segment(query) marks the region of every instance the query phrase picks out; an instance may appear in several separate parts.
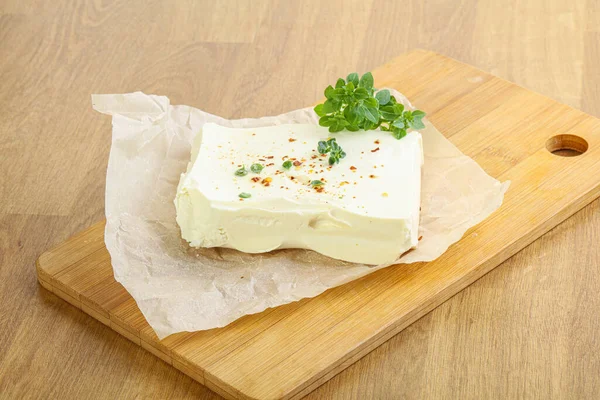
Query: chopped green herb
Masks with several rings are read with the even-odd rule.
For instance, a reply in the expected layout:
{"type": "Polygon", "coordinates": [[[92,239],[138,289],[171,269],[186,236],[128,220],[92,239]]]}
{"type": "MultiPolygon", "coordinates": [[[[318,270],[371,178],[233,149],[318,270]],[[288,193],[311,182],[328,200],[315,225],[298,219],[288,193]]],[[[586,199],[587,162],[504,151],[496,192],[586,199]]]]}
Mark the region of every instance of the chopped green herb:
{"type": "Polygon", "coordinates": [[[318,147],[317,149],[320,154],[325,154],[329,152],[330,150],[330,145],[325,141],[319,141],[318,143],[318,147]]]}
{"type": "MultiPolygon", "coordinates": [[[[422,129],[426,126],[421,122],[426,113],[419,110],[411,111],[405,109],[387,89],[377,91],[373,86],[374,82],[372,74],[368,71],[359,80],[357,72],[349,74],[346,80],[339,78],[334,89],[331,85],[326,88],[324,93],[327,100],[322,104],[317,105],[314,110],[319,117],[319,125],[328,127],[330,132],[338,132],[345,129],[349,131],[372,130],[379,128],[384,131],[390,131],[395,138],[399,139],[405,136],[408,129],[422,129]]],[[[338,162],[339,158],[329,161],[338,162]]],[[[321,154],[326,154],[320,150],[321,154]]]]}
{"type": "Polygon", "coordinates": [[[251,165],[250,170],[254,173],[255,173],[259,174],[264,168],[265,167],[261,164],[256,163],[251,165]]]}
{"type": "Polygon", "coordinates": [[[250,198],[251,196],[251,194],[246,192],[241,192],[239,195],[239,197],[244,199],[246,198],[250,198]]]}
{"type": "Polygon", "coordinates": [[[238,176],[245,176],[249,173],[248,172],[244,165],[242,167],[235,171],[235,175],[238,176]]]}
{"type": "Polygon", "coordinates": [[[325,184],[322,181],[318,180],[314,180],[312,181],[311,181],[310,185],[314,188],[319,186],[323,186],[325,184]]]}
{"type": "Polygon", "coordinates": [[[292,166],[292,162],[289,160],[287,160],[283,162],[282,167],[285,169],[290,169],[292,166]]]}
{"type": "Polygon", "coordinates": [[[320,154],[325,154],[329,153],[330,155],[328,161],[330,165],[338,164],[340,160],[346,156],[346,154],[337,142],[335,138],[331,138],[326,141],[319,141],[317,149],[320,154]]]}

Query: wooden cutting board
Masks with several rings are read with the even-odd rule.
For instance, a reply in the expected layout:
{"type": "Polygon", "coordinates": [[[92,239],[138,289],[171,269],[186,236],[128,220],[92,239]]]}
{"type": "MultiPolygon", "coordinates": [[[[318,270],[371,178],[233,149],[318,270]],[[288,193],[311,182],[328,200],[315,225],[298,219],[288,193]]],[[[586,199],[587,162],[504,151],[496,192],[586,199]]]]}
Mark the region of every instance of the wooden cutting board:
{"type": "Polygon", "coordinates": [[[600,195],[600,120],[469,66],[434,53],[418,50],[401,56],[374,70],[377,87],[393,87],[405,94],[418,108],[425,110],[436,127],[466,154],[476,160],[488,174],[502,181],[513,181],[501,208],[486,220],[468,231],[463,238],[434,262],[390,267],[312,298],[244,317],[224,328],[172,335],[160,343],[125,289],[113,279],[109,255],[103,243],[104,223],[99,223],[42,255],[37,262],[39,282],[46,288],[226,398],[257,399],[299,398],[311,391],[489,271],[600,195]],[[566,157],[549,152],[565,148],[582,155],[566,157]]]}

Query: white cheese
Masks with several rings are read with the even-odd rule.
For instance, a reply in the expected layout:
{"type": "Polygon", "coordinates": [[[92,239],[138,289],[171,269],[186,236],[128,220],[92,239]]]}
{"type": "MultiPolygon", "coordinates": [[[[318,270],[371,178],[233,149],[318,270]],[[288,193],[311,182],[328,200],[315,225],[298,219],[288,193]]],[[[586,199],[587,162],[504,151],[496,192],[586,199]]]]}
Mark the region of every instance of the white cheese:
{"type": "Polygon", "coordinates": [[[260,253],[283,248],[297,248],[310,249],[330,257],[356,263],[379,264],[394,261],[403,253],[417,245],[420,201],[421,168],[423,161],[421,133],[412,132],[399,141],[388,132],[372,131],[329,133],[326,128],[307,124],[286,125],[249,129],[233,129],[210,123],[205,125],[193,146],[191,162],[186,173],[182,174],[175,201],[178,222],[184,239],[194,247],[227,247],[250,253],[260,253]],[[330,167],[326,157],[318,156],[317,142],[334,136],[347,155],[336,165],[330,167]],[[301,164],[286,170],[281,166],[286,159],[301,164]],[[254,162],[266,167],[258,174],[249,171],[254,162]],[[243,165],[249,170],[247,176],[236,176],[235,171],[243,165]],[[310,184],[314,179],[325,182],[320,192],[310,184]],[[251,198],[241,199],[239,193],[250,193],[251,198]]]}

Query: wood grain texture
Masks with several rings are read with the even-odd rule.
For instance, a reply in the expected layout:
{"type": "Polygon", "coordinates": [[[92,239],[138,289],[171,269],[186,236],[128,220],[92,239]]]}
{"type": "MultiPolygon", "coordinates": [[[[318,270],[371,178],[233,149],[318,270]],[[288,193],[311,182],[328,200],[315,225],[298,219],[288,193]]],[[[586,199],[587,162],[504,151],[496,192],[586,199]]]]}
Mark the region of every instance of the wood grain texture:
{"type": "MultiPolygon", "coordinates": [[[[89,94],[140,90],[168,95],[174,103],[190,104],[227,117],[255,116],[279,113],[308,104],[320,96],[322,87],[351,70],[366,71],[407,50],[420,47],[446,54],[599,117],[600,113],[600,7],[597,1],[532,0],[527,2],[459,1],[352,1],[304,2],[266,1],[253,6],[235,0],[218,7],[207,1],[55,1],[5,0],[0,3],[0,299],[0,393],[9,398],[218,398],[211,392],[105,326],[39,287],[33,266],[38,255],[102,218],[105,170],[110,140],[110,121],[91,111],[89,94]]],[[[598,200],[310,394],[309,399],[486,398],[594,398],[600,389],[599,275],[600,206],[598,200]]],[[[107,288],[98,296],[109,296],[119,288],[107,288]]]]}
{"type": "Polygon", "coordinates": [[[37,265],[38,276],[43,286],[76,307],[81,309],[141,347],[227,398],[238,399],[293,399],[305,395],[471,283],[600,195],[600,120],[477,69],[431,52],[415,50],[372,70],[378,85],[402,90],[419,108],[428,108],[430,120],[469,156],[478,160],[483,169],[504,180],[512,180],[511,187],[500,210],[466,233],[464,237],[433,262],[391,267],[326,292],[319,296],[243,318],[224,328],[175,335],[159,342],[131,297],[112,277],[110,257],[102,243],[104,223],[100,223],[40,256],[37,265]],[[580,156],[567,158],[552,154],[546,144],[558,134],[578,134],[576,142],[589,144],[580,156]]]}

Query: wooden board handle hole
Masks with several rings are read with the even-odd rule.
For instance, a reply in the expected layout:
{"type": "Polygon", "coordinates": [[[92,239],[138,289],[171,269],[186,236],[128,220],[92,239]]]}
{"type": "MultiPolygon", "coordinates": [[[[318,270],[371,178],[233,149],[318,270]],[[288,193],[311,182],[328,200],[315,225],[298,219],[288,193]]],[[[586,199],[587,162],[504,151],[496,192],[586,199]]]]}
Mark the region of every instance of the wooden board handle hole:
{"type": "Polygon", "coordinates": [[[548,151],[555,155],[566,157],[578,156],[584,153],[588,150],[588,144],[586,140],[576,135],[562,134],[549,138],[546,142],[546,147],[548,151]]]}

